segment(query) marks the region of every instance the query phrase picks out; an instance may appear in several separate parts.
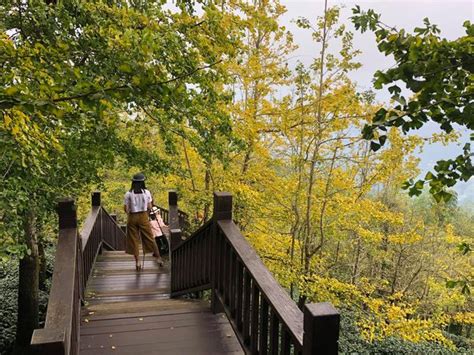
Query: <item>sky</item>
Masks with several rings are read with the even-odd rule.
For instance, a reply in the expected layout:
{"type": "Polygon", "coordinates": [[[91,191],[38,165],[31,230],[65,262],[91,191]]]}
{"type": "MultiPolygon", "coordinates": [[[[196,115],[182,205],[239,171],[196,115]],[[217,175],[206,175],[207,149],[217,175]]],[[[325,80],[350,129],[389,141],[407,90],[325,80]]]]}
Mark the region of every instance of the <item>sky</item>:
{"type": "MultiPolygon", "coordinates": [[[[448,39],[455,39],[466,34],[461,24],[467,20],[474,22],[474,0],[378,0],[342,1],[329,1],[328,6],[338,5],[343,7],[340,20],[354,33],[354,47],[363,51],[358,60],[362,63],[362,67],[351,74],[351,79],[357,82],[358,89],[364,91],[372,88],[371,81],[376,70],[382,70],[391,67],[394,62],[390,57],[386,57],[377,50],[374,34],[367,32],[363,34],[354,30],[349,19],[351,15],[351,9],[357,4],[363,9],[373,9],[380,14],[383,22],[399,29],[403,28],[411,32],[416,27],[423,27],[423,18],[428,17],[431,23],[437,24],[441,31],[441,35],[448,39]]],[[[281,23],[293,33],[295,42],[299,47],[289,60],[289,65],[294,66],[298,60],[308,65],[319,52],[319,46],[312,41],[309,30],[299,29],[293,21],[299,17],[305,17],[314,23],[316,17],[323,14],[324,0],[280,0],[287,9],[287,13],[282,16],[281,23]]],[[[422,176],[440,159],[454,158],[461,153],[461,148],[469,139],[469,132],[465,129],[459,142],[444,146],[440,144],[427,145],[419,155],[421,159],[420,166],[422,176]]],[[[474,177],[467,182],[459,182],[454,188],[458,194],[458,201],[464,205],[474,205],[474,177]]],[[[428,137],[431,133],[440,131],[435,123],[421,128],[417,133],[424,137],[428,137]]],[[[378,101],[388,101],[389,97],[387,89],[376,91],[378,101]]]]}

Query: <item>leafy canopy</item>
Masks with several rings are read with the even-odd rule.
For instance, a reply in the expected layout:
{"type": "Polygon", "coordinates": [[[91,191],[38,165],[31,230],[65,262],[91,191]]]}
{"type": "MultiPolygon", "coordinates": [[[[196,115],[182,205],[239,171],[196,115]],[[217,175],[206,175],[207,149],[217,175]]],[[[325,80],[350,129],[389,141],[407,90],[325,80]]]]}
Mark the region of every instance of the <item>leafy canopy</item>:
{"type": "Polygon", "coordinates": [[[4,2],[0,7],[0,175],[3,179],[3,188],[0,192],[0,256],[24,252],[21,217],[26,209],[35,208],[37,212],[50,213],[58,195],[77,195],[88,184],[98,182],[100,170],[112,165],[116,156],[124,156],[129,164],[161,173],[167,173],[172,165],[153,152],[143,151],[133,144],[133,138],[120,133],[123,126],[134,126],[143,123],[134,116],[144,110],[151,112],[163,135],[172,122],[185,122],[201,141],[212,142],[211,127],[216,136],[228,135],[230,131],[228,116],[218,107],[225,98],[216,85],[224,78],[221,62],[232,56],[234,39],[233,28],[212,2],[178,2],[175,10],[165,9],[162,1],[132,2],[76,1],[60,1],[4,2]],[[214,112],[209,117],[202,112],[214,112]],[[198,6],[200,14],[192,9],[198,6]]]}
{"type": "MultiPolygon", "coordinates": [[[[467,35],[451,41],[440,37],[440,31],[436,25],[431,24],[427,18],[424,19],[424,27],[415,28],[413,34],[387,26],[380,19],[380,15],[371,10],[363,11],[357,5],[353,10],[352,20],[356,28],[362,32],[369,30],[375,33],[379,51],[387,55],[392,55],[396,63],[394,67],[384,71],[380,70],[375,73],[374,87],[379,90],[386,86],[396,104],[391,109],[381,108],[375,113],[372,123],[365,126],[363,130],[364,139],[371,140],[371,149],[377,151],[387,140],[386,130],[390,127],[399,127],[405,133],[418,129],[430,121],[437,123],[444,132],[449,133],[455,129],[457,125],[463,128],[474,129],[474,86],[472,80],[474,69],[474,25],[467,21],[463,24],[467,35]],[[399,82],[403,82],[413,94],[410,98],[403,94],[399,82]]],[[[450,199],[451,195],[446,189],[453,186],[459,181],[468,181],[474,174],[472,160],[471,145],[467,142],[458,156],[452,159],[438,161],[434,167],[434,172],[428,172],[424,178],[415,182],[411,180],[405,183],[404,188],[409,189],[409,195],[420,195],[425,183],[429,183],[430,191],[437,201],[450,199]]],[[[470,140],[474,141],[474,134],[471,133],[470,140]]]]}

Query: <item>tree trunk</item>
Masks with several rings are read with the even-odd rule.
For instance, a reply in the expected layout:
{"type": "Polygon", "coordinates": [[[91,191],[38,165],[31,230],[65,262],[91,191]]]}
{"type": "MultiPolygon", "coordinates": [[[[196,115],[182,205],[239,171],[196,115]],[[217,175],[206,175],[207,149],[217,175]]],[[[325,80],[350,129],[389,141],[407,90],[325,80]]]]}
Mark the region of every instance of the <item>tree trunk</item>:
{"type": "Polygon", "coordinates": [[[359,270],[360,255],[361,249],[361,240],[359,236],[357,236],[357,246],[354,263],[352,270],[351,279],[351,284],[356,284],[358,274],[359,270]]]}
{"type": "MultiPolygon", "coordinates": [[[[295,241],[296,237],[296,231],[293,231],[292,234],[292,238],[290,252],[290,267],[293,268],[294,266],[293,262],[294,262],[295,241]]],[[[290,296],[293,300],[294,294],[294,281],[292,281],[290,287],[290,296]]]]}
{"type": "Polygon", "coordinates": [[[398,256],[393,275],[391,283],[391,290],[390,294],[393,295],[395,292],[397,284],[399,272],[399,268],[401,267],[401,262],[403,254],[403,249],[401,249],[398,256]]]}
{"type": "Polygon", "coordinates": [[[39,280],[39,257],[35,222],[36,223],[35,215],[33,210],[29,210],[24,218],[24,223],[25,241],[30,253],[20,260],[19,267],[18,304],[17,328],[16,333],[15,354],[30,354],[29,347],[32,334],[34,329],[38,328],[39,280]]]}
{"type": "Polygon", "coordinates": [[[304,305],[305,305],[307,297],[304,295],[300,295],[298,301],[298,307],[301,311],[302,310],[304,309],[304,305]]]}
{"type": "Polygon", "coordinates": [[[39,289],[43,291],[46,291],[47,269],[46,259],[44,247],[44,243],[39,240],[38,239],[38,244],[39,266],[39,289]]]}
{"type": "MultiPolygon", "coordinates": [[[[210,170],[211,168],[210,163],[206,162],[205,179],[205,186],[206,196],[207,196],[210,190],[210,174],[211,174],[210,170]]],[[[209,218],[210,211],[210,203],[208,202],[206,202],[204,206],[204,214],[203,225],[210,217],[209,218]]]]}

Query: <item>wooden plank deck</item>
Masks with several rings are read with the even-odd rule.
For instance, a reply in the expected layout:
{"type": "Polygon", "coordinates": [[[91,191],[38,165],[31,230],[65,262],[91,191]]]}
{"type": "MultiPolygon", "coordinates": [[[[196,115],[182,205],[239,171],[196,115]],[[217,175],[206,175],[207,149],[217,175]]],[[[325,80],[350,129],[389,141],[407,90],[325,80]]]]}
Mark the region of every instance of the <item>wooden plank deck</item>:
{"type": "Polygon", "coordinates": [[[144,271],[135,272],[133,257],[127,255],[123,252],[105,252],[98,257],[86,291],[86,305],[82,308],[80,347],[80,354],[243,354],[242,349],[225,315],[221,314],[213,315],[207,301],[198,300],[170,299],[170,282],[169,263],[165,262],[165,267],[159,267],[149,255],[146,259],[144,271]]]}

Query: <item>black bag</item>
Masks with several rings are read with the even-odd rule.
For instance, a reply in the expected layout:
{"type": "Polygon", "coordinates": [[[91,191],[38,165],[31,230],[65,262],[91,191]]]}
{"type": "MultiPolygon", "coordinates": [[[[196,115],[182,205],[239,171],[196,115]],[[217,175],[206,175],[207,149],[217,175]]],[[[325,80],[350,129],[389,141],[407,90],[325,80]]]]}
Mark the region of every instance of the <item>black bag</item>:
{"type": "Polygon", "coordinates": [[[159,250],[161,256],[164,256],[169,254],[169,244],[167,239],[166,236],[162,235],[163,236],[155,237],[155,240],[159,250]]]}

